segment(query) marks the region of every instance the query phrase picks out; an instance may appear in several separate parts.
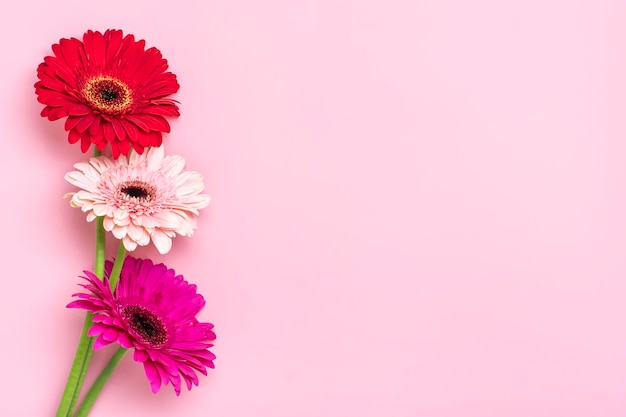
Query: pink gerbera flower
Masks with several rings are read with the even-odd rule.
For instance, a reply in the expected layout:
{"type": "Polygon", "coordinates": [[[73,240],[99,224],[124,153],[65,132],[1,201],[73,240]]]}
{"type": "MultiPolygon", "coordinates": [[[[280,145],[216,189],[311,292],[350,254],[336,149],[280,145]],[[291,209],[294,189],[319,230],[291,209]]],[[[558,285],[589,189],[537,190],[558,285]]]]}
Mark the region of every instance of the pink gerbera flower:
{"type": "Polygon", "coordinates": [[[80,299],[70,303],[67,307],[85,309],[93,314],[93,323],[87,335],[95,337],[94,349],[99,349],[117,341],[124,348],[134,348],[134,361],[143,363],[146,375],[154,393],[158,392],[162,384],[166,385],[171,382],[176,394],[180,395],[182,378],[189,389],[198,384],[197,372],[207,375],[206,367],[213,368],[215,355],[208,350],[215,337],[212,323],[200,323],[195,317],[205,304],[204,298],[196,292],[196,286],[188,283],[184,278],[162,264],[154,265],[152,261],[127,257],[124,262],[116,290],[110,291],[109,278],[112,268],[112,262],[106,262],[104,283],[92,273],[85,270],[87,284],[80,285],[90,292],[73,294],[80,299]]]}
{"type": "Polygon", "coordinates": [[[169,96],[177,92],[179,86],[175,75],[167,70],[169,65],[155,47],[145,49],[145,40],[136,41],[133,35],[124,36],[122,30],[108,30],[102,33],[89,30],[83,36],[82,41],[75,38],[61,40],[52,46],[53,56],[47,56],[39,66],[37,72],[39,80],[34,86],[39,102],[45,105],[41,115],[51,120],[67,117],[65,124],[70,144],[80,141],[82,151],[86,152],[93,143],[100,151],[110,144],[113,157],[117,158],[120,154],[127,155],[131,147],[140,153],[148,146],[159,146],[162,142],[162,132],[170,132],[170,126],[165,117],[175,117],[180,114],[176,103],[169,96]]]}
{"type": "Polygon", "coordinates": [[[148,244],[152,241],[161,254],[167,253],[171,248],[171,239],[177,235],[191,236],[197,225],[198,210],[207,206],[210,200],[209,196],[200,192],[204,189],[202,176],[197,172],[183,171],[185,160],[179,156],[164,156],[163,147],[149,149],[141,155],[131,150],[128,156],[121,156],[116,160],[106,156],[95,157],[86,162],[77,163],[73,166],[78,169],[65,175],[66,180],[82,190],[70,194],[72,207],[80,207],[87,215],[87,220],[92,221],[99,216],[104,216],[103,224],[106,231],[110,231],[117,239],[121,239],[125,248],[129,251],[148,244]]]}

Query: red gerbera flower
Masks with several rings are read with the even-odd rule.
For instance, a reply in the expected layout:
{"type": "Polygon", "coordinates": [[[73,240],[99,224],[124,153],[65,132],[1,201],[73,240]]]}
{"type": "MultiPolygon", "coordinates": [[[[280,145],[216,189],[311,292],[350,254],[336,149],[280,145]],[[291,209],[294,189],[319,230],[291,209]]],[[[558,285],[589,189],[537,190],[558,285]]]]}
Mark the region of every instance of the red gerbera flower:
{"type": "Polygon", "coordinates": [[[166,97],[180,89],[175,75],[167,71],[168,65],[158,49],[152,47],[146,50],[144,40],[136,41],[133,35],[123,36],[122,30],[108,30],[103,33],[91,31],[84,33],[82,42],[76,38],[62,39],[51,47],[55,56],[46,56],[36,71],[40,80],[35,85],[38,101],[46,105],[40,115],[54,121],[67,116],[64,129],[69,131],[68,139],[71,144],[81,141],[81,152],[86,152],[92,143],[101,151],[109,144],[114,158],[122,154],[126,155],[132,147],[140,154],[148,146],[160,146],[162,142],[162,132],[170,132],[170,126],[164,116],[180,116],[175,101],[166,97]]]}

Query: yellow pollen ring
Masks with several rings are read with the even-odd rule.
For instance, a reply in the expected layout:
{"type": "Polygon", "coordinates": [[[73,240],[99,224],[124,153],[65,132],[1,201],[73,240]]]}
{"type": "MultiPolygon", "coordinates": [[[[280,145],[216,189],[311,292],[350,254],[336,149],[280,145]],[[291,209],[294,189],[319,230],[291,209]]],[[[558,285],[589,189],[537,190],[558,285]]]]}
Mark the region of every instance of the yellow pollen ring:
{"type": "Polygon", "coordinates": [[[89,79],[85,84],[83,90],[83,94],[85,98],[95,109],[107,114],[121,113],[129,107],[132,102],[132,96],[131,91],[127,85],[118,79],[110,77],[101,76],[89,79]]]}

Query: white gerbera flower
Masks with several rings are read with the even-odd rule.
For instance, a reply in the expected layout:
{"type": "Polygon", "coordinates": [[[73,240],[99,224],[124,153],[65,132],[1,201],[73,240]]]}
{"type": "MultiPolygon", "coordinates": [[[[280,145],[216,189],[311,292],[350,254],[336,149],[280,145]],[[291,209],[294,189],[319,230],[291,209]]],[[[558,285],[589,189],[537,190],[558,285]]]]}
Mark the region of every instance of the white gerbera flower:
{"type": "Polygon", "coordinates": [[[185,160],[180,156],[164,156],[163,146],[148,149],[141,155],[133,150],[115,160],[106,156],[93,157],[89,161],[75,164],[76,171],[67,173],[64,179],[81,190],[67,195],[71,197],[70,206],[81,208],[87,215],[87,221],[92,221],[99,216],[103,216],[104,229],[111,232],[118,239],[122,240],[124,247],[129,251],[135,250],[137,246],[146,246],[152,241],[161,254],[169,252],[172,243],[171,239],[177,235],[191,236],[197,225],[198,210],[207,206],[210,200],[209,196],[201,193],[204,188],[202,176],[198,172],[184,171],[185,160]]]}

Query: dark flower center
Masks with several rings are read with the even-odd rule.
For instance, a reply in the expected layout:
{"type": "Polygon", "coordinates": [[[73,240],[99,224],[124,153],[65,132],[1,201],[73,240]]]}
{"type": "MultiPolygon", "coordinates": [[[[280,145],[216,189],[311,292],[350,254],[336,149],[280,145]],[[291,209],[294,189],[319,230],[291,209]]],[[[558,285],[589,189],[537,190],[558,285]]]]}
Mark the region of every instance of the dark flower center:
{"type": "Polygon", "coordinates": [[[148,203],[154,201],[157,196],[156,188],[150,184],[142,181],[132,180],[120,184],[116,192],[116,197],[126,200],[133,200],[142,203],[148,203]]]}
{"type": "Polygon", "coordinates": [[[130,89],[127,85],[117,78],[100,76],[88,80],[85,84],[82,91],[84,97],[94,110],[111,115],[120,114],[128,110],[132,103],[132,93],[130,89]]]}
{"type": "Polygon", "coordinates": [[[130,328],[141,340],[141,341],[154,347],[161,347],[168,339],[167,329],[161,319],[145,307],[134,305],[130,305],[122,308],[122,314],[124,318],[128,319],[128,324],[130,328]]]}
{"type": "Polygon", "coordinates": [[[111,101],[116,99],[118,96],[117,92],[113,90],[109,90],[105,89],[101,91],[100,94],[103,100],[107,101],[111,101]]]}
{"type": "Polygon", "coordinates": [[[122,192],[126,194],[131,197],[138,198],[145,198],[149,195],[145,187],[138,186],[134,186],[130,185],[132,186],[126,186],[122,188],[122,192]]]}

